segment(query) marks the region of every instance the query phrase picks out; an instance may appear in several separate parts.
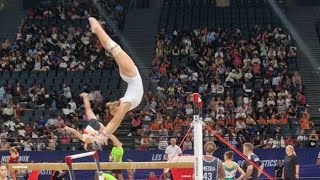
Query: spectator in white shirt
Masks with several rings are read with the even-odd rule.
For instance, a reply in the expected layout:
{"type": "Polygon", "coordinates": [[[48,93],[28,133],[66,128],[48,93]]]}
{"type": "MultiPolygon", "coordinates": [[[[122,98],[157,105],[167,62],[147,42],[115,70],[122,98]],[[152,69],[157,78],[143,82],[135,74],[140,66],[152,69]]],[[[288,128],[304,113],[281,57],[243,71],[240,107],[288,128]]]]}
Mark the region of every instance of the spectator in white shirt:
{"type": "Polygon", "coordinates": [[[254,54],[253,56],[252,63],[253,64],[257,63],[260,64],[261,64],[261,62],[257,55],[258,54],[254,54]]]}
{"type": "Polygon", "coordinates": [[[7,107],[4,108],[2,113],[4,117],[5,116],[8,118],[13,116],[14,114],[14,110],[12,104],[8,104],[7,107]]]}
{"type": "Polygon", "coordinates": [[[193,114],[193,108],[191,104],[189,102],[185,107],[185,109],[186,115],[190,115],[193,114]]]}
{"type": "Polygon", "coordinates": [[[24,151],[32,151],[33,149],[33,144],[31,140],[32,139],[28,139],[27,142],[23,142],[24,151]]]}
{"type": "Polygon", "coordinates": [[[68,104],[66,109],[65,107],[63,110],[63,114],[65,115],[69,115],[74,113],[76,112],[72,109],[70,104],[68,104]]]}
{"type": "Polygon", "coordinates": [[[273,142],[273,147],[271,148],[285,148],[285,142],[283,136],[276,135],[276,137],[273,142]]]}
{"type": "Polygon", "coordinates": [[[215,83],[211,83],[211,92],[212,94],[216,94],[217,92],[217,86],[219,86],[215,83]]]}
{"type": "Polygon", "coordinates": [[[195,82],[198,82],[198,76],[199,78],[198,72],[194,71],[193,72],[191,76],[191,80],[195,82]]]}
{"type": "Polygon", "coordinates": [[[24,123],[19,120],[21,119],[16,119],[15,122],[14,127],[16,132],[18,132],[19,136],[25,137],[26,131],[25,132],[25,127],[24,123]]]}
{"type": "Polygon", "coordinates": [[[8,131],[14,132],[15,130],[14,125],[16,124],[11,120],[7,120],[9,121],[4,122],[2,126],[2,127],[6,127],[10,130],[8,131]]]}
{"type": "Polygon", "coordinates": [[[182,153],[182,151],[180,147],[176,145],[176,140],[175,138],[171,138],[170,142],[170,146],[167,147],[165,151],[165,157],[166,157],[165,159],[169,160],[175,157],[177,157],[181,155],[182,153]]]}
{"type": "Polygon", "coordinates": [[[56,120],[54,113],[53,115],[52,113],[46,124],[46,128],[47,127],[55,126],[57,122],[57,118],[56,120]]]}
{"type": "Polygon", "coordinates": [[[222,50],[221,52],[221,48],[219,48],[217,52],[215,54],[215,59],[218,58],[223,58],[223,55],[224,57],[222,50]]]}
{"type": "Polygon", "coordinates": [[[223,120],[225,118],[225,114],[224,116],[222,109],[221,111],[221,108],[216,116],[216,119],[222,118],[223,120]]]}
{"type": "Polygon", "coordinates": [[[63,84],[63,96],[68,99],[72,97],[71,90],[69,86],[65,84],[63,84]]]}
{"type": "Polygon", "coordinates": [[[158,140],[159,141],[158,145],[158,149],[161,150],[166,150],[166,149],[168,146],[168,140],[167,142],[168,132],[166,131],[162,131],[158,132],[160,133],[158,140]]]}
{"type": "Polygon", "coordinates": [[[70,104],[70,106],[74,113],[75,110],[76,112],[77,107],[76,104],[72,98],[71,98],[69,103],[68,104],[69,106],[70,104]]]}
{"type": "Polygon", "coordinates": [[[243,108],[244,107],[239,107],[237,110],[236,116],[235,117],[236,119],[241,118],[246,118],[247,117],[245,112],[243,108]]]}
{"type": "Polygon", "coordinates": [[[249,57],[247,53],[245,55],[245,60],[244,58],[243,62],[245,66],[250,62],[251,64],[251,59],[249,57]]]}
{"type": "Polygon", "coordinates": [[[219,83],[218,82],[217,89],[217,94],[223,95],[224,93],[224,87],[219,83]]]}
{"type": "MultiPolygon", "coordinates": [[[[170,142],[170,146],[167,147],[165,151],[165,158],[166,160],[170,160],[181,155],[182,153],[182,151],[180,147],[176,145],[176,140],[175,138],[171,138],[170,142]]],[[[167,173],[169,172],[169,169],[166,169],[165,171],[164,178],[165,180],[169,179],[166,177],[168,177],[167,173]]]]}
{"type": "Polygon", "coordinates": [[[236,131],[238,132],[243,130],[246,129],[246,125],[243,119],[244,118],[239,118],[236,123],[236,131]]]}

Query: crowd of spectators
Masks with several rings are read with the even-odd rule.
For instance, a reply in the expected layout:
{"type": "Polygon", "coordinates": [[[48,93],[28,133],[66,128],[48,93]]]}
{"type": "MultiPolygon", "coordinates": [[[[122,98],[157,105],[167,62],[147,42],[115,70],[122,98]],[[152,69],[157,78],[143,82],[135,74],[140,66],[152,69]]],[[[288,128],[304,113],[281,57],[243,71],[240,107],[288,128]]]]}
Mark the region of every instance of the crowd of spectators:
{"type": "MultiPolygon", "coordinates": [[[[156,54],[152,62],[153,68],[150,76],[151,80],[150,92],[145,96],[147,103],[143,110],[135,113],[132,122],[133,132],[141,137],[137,141],[142,149],[153,148],[162,149],[167,146],[168,137],[173,136],[182,139],[192,122],[193,108],[193,93],[198,92],[201,96],[204,103],[203,110],[201,114],[206,125],[222,136],[231,144],[236,147],[240,147],[245,142],[251,141],[256,147],[265,148],[279,148],[289,144],[306,147],[312,147],[319,146],[318,132],[313,129],[313,124],[310,120],[309,110],[300,74],[297,70],[297,50],[291,37],[286,30],[269,25],[265,27],[255,26],[248,37],[244,37],[239,29],[234,28],[226,29],[196,29],[192,31],[175,31],[169,32],[162,28],[157,37],[156,54]]],[[[204,131],[204,141],[213,140],[221,147],[227,146],[214,136],[212,132],[207,127],[204,131]]],[[[183,144],[184,149],[192,149],[192,132],[183,144]]]]}
{"type": "MultiPolygon", "coordinates": [[[[24,19],[14,42],[7,40],[3,42],[0,51],[0,71],[12,72],[15,71],[54,71],[58,70],[73,71],[80,71],[85,70],[92,71],[97,70],[114,69],[115,67],[111,54],[104,50],[97,38],[94,37],[90,31],[87,18],[91,16],[97,17],[105,27],[112,38],[117,39],[116,35],[112,31],[107,24],[101,17],[99,11],[96,7],[94,2],[81,3],[77,0],[72,0],[71,4],[64,4],[64,0],[42,0],[37,9],[28,9],[26,18],[24,19]]],[[[64,83],[60,91],[48,91],[50,87],[37,83],[30,85],[25,84],[18,80],[16,83],[6,82],[0,85],[0,123],[2,121],[0,139],[0,151],[6,151],[12,146],[20,146],[22,150],[28,151],[33,150],[39,150],[71,149],[75,150],[81,148],[79,141],[76,137],[63,130],[62,127],[65,125],[81,130],[87,119],[82,110],[80,101],[77,94],[71,91],[70,85],[64,83]],[[31,119],[25,119],[28,114],[31,119]]],[[[98,0],[98,5],[104,13],[121,29],[124,22],[124,7],[121,0],[98,0]]],[[[90,91],[90,99],[95,112],[98,114],[98,118],[104,123],[104,114],[109,114],[104,112],[103,102],[103,98],[99,87],[90,87],[90,84],[83,84],[81,92],[90,91]]],[[[57,87],[61,84],[55,84],[57,87]]]]}
{"type": "MultiPolygon", "coordinates": [[[[69,86],[65,85],[61,92],[55,92],[51,94],[46,94],[46,88],[39,85],[32,85],[28,90],[21,86],[14,86],[10,85],[1,87],[0,88],[0,118],[2,123],[1,127],[0,142],[0,150],[4,151],[8,150],[11,146],[21,146],[25,151],[34,150],[55,150],[56,148],[63,149],[70,149],[77,150],[82,148],[77,137],[62,129],[66,125],[81,131],[89,119],[84,114],[81,105],[80,99],[76,97],[74,98],[69,86]],[[27,114],[31,114],[30,119],[26,119],[27,114]],[[18,102],[15,105],[14,99],[18,102]]],[[[99,87],[96,87],[89,95],[92,106],[97,114],[97,118],[103,123],[106,124],[104,114],[103,97],[99,87]]],[[[84,85],[83,91],[88,91],[88,87],[84,85]]]]}
{"type": "MultiPolygon", "coordinates": [[[[0,70],[5,71],[5,70],[18,71],[26,70],[31,71],[44,71],[61,69],[70,71],[103,69],[112,68],[114,65],[110,54],[103,50],[102,46],[90,31],[87,18],[91,16],[97,17],[103,25],[107,24],[100,15],[100,13],[93,2],[83,3],[79,3],[78,0],[73,0],[71,4],[63,4],[63,1],[42,0],[38,9],[29,9],[27,15],[17,33],[15,42],[11,42],[7,40],[3,43],[0,55],[1,59],[1,63],[0,70]]],[[[119,27],[123,27],[124,15],[124,8],[120,0],[114,0],[110,1],[104,0],[100,0],[98,6],[100,6],[119,27]]],[[[110,27],[104,26],[112,38],[117,39],[110,27]]]]}

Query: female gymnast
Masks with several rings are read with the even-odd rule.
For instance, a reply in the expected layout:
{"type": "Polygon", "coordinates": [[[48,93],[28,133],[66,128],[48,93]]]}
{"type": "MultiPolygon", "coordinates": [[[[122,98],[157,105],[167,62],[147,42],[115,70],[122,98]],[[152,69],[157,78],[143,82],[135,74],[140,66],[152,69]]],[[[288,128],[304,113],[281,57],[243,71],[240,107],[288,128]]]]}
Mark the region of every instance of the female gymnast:
{"type": "Polygon", "coordinates": [[[86,115],[89,120],[89,125],[83,130],[83,134],[82,134],[76,130],[67,126],[63,127],[66,131],[70,131],[75,135],[82,141],[84,142],[84,149],[88,151],[90,151],[94,150],[93,145],[96,144],[103,144],[107,145],[108,141],[108,135],[102,132],[100,132],[92,128],[92,126],[96,126],[103,127],[103,125],[97,121],[97,119],[91,108],[89,98],[87,93],[84,93],[80,94],[81,99],[82,98],[86,115]]]}
{"type": "Polygon", "coordinates": [[[232,151],[228,151],[224,154],[224,158],[225,162],[223,163],[223,167],[225,171],[226,176],[224,180],[236,180],[235,175],[236,177],[237,172],[241,173],[240,174],[240,177],[236,179],[238,180],[242,180],[245,176],[245,173],[241,167],[235,162],[234,163],[233,158],[234,152],[232,151]]]}
{"type": "MultiPolygon", "coordinates": [[[[18,163],[19,161],[19,154],[15,147],[11,147],[9,150],[10,156],[8,157],[7,164],[11,164],[18,163]]],[[[17,171],[13,170],[9,170],[11,171],[9,172],[12,180],[16,180],[17,178],[17,171]]]]}
{"type": "MultiPolygon", "coordinates": [[[[91,28],[92,33],[96,34],[100,42],[106,50],[112,54],[115,60],[119,67],[120,75],[123,80],[128,83],[128,87],[126,92],[124,96],[118,101],[106,103],[106,108],[109,108],[110,112],[114,117],[112,119],[104,129],[105,133],[114,133],[120,125],[123,119],[127,112],[137,107],[140,103],[142,99],[144,93],[142,80],[138,70],[136,66],[132,60],[128,55],[117,43],[112,40],[99,23],[95,18],[91,17],[90,16],[89,21],[91,28]]],[[[91,124],[91,126],[96,130],[100,130],[99,124],[97,122],[95,126],[91,124]]]]}

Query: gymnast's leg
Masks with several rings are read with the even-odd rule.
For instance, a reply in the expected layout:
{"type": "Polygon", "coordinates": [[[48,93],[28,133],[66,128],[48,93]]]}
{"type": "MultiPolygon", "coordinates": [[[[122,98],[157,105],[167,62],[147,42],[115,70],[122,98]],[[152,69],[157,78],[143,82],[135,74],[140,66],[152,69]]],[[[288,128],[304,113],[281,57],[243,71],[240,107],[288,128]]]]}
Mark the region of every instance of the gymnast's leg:
{"type": "Polygon", "coordinates": [[[103,130],[104,128],[104,126],[99,122],[98,122],[96,117],[91,108],[91,105],[89,100],[88,93],[83,93],[81,94],[80,95],[81,99],[82,98],[84,106],[85,112],[86,115],[89,120],[89,124],[88,125],[92,127],[94,130],[99,131],[103,130]]]}
{"type": "Polygon", "coordinates": [[[138,75],[135,64],[125,51],[123,51],[121,47],[109,37],[109,36],[104,30],[97,20],[95,18],[91,17],[90,16],[89,21],[91,27],[91,31],[96,34],[99,40],[105,49],[109,51],[113,56],[117,64],[118,64],[120,73],[125,76],[130,77],[135,77],[138,75]]]}

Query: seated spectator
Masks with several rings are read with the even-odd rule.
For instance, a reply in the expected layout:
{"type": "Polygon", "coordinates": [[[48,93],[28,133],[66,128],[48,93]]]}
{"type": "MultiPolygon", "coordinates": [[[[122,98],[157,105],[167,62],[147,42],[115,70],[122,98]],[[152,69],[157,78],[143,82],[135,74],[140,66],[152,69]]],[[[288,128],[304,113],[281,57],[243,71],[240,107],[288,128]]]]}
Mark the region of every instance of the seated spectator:
{"type": "Polygon", "coordinates": [[[305,134],[305,130],[302,129],[300,132],[300,133],[297,138],[297,143],[298,147],[305,147],[305,146],[307,142],[308,138],[305,134]]]}
{"type": "Polygon", "coordinates": [[[257,148],[261,148],[263,145],[263,140],[261,138],[260,133],[258,133],[254,136],[253,143],[254,147],[257,148]]]}
{"type": "Polygon", "coordinates": [[[168,134],[164,131],[160,131],[157,141],[158,141],[158,149],[161,150],[165,150],[168,146],[168,134]]]}
{"type": "Polygon", "coordinates": [[[2,114],[3,118],[6,119],[10,119],[14,116],[14,112],[13,105],[11,104],[7,104],[7,106],[3,109],[2,114]]]}
{"type": "Polygon", "coordinates": [[[8,132],[15,132],[15,130],[14,125],[15,125],[14,121],[11,120],[7,120],[3,122],[5,123],[2,124],[2,128],[6,128],[10,131],[8,132]]]}
{"type": "Polygon", "coordinates": [[[190,137],[186,138],[186,139],[183,143],[183,148],[181,149],[185,150],[189,150],[193,149],[193,146],[191,141],[191,137],[190,137]]]}
{"type": "Polygon", "coordinates": [[[66,109],[65,107],[63,110],[63,114],[69,117],[73,116],[74,112],[75,114],[74,108],[73,110],[70,104],[68,104],[66,109]]]}
{"type": "Polygon", "coordinates": [[[135,116],[132,118],[131,125],[131,129],[129,134],[127,135],[129,136],[136,135],[138,130],[139,128],[140,130],[142,126],[142,122],[140,118],[141,117],[135,116]]]}
{"type": "Polygon", "coordinates": [[[100,87],[98,86],[96,86],[94,91],[93,94],[93,105],[94,109],[97,109],[101,107],[103,103],[103,97],[101,93],[100,87]]]}
{"type": "Polygon", "coordinates": [[[300,126],[302,130],[309,130],[310,128],[309,124],[310,126],[310,124],[309,120],[305,113],[304,113],[300,119],[300,126]]]}
{"type": "Polygon", "coordinates": [[[65,123],[61,116],[59,115],[57,118],[57,120],[55,126],[55,127],[59,128],[63,128],[65,125],[65,123]]]}
{"type": "Polygon", "coordinates": [[[282,114],[280,120],[279,118],[279,123],[280,125],[284,125],[288,124],[287,114],[286,116],[286,114],[282,114]]]}
{"type": "Polygon", "coordinates": [[[34,146],[31,139],[26,140],[28,141],[22,143],[23,147],[23,151],[33,151],[34,147],[34,146]]]}
{"type": "Polygon", "coordinates": [[[57,123],[57,119],[56,119],[54,114],[52,113],[50,116],[50,117],[47,122],[46,125],[46,127],[51,128],[55,128],[57,123]]]}
{"type": "Polygon", "coordinates": [[[30,138],[32,134],[32,130],[33,131],[31,123],[27,123],[26,127],[25,125],[25,131],[27,139],[28,138],[30,138]]]}
{"type": "Polygon", "coordinates": [[[15,122],[14,127],[15,131],[17,132],[19,136],[25,137],[26,135],[25,126],[23,122],[20,122],[22,121],[18,118],[16,118],[14,124],[15,122]]]}
{"type": "Polygon", "coordinates": [[[303,88],[302,87],[301,78],[300,74],[296,71],[292,77],[292,81],[293,85],[299,89],[303,88]]]}
{"type": "Polygon", "coordinates": [[[141,140],[140,144],[141,142],[140,148],[143,149],[149,149],[150,145],[149,140],[147,136],[142,136],[141,140]]]}
{"type": "Polygon", "coordinates": [[[35,148],[36,151],[42,151],[46,149],[46,145],[44,144],[42,139],[37,138],[35,148]]]}
{"type": "Polygon", "coordinates": [[[20,103],[17,103],[15,107],[14,108],[14,117],[17,118],[21,118],[22,115],[24,111],[24,107],[23,109],[20,105],[20,103]]]}
{"type": "Polygon", "coordinates": [[[245,122],[247,126],[248,125],[251,125],[252,126],[256,124],[256,123],[252,117],[251,113],[250,115],[249,113],[248,115],[245,122]]]}
{"type": "Polygon", "coordinates": [[[309,136],[310,146],[311,147],[318,147],[319,145],[319,138],[317,133],[316,130],[312,130],[309,136]]]}
{"type": "Polygon", "coordinates": [[[51,132],[48,136],[47,138],[48,140],[47,150],[53,151],[56,150],[57,144],[57,140],[58,140],[56,135],[55,135],[51,132]]]}
{"type": "Polygon", "coordinates": [[[150,131],[153,132],[158,132],[160,129],[160,123],[159,125],[158,121],[154,121],[151,125],[150,127],[150,131]]]}
{"type": "Polygon", "coordinates": [[[271,148],[285,148],[285,144],[284,137],[280,135],[276,135],[276,136],[273,142],[273,147],[271,148]]]}
{"type": "Polygon", "coordinates": [[[271,117],[268,121],[268,124],[273,125],[277,125],[278,124],[278,120],[276,119],[276,115],[274,114],[273,113],[271,117]]]}
{"type": "Polygon", "coordinates": [[[296,97],[298,105],[303,106],[307,105],[306,101],[306,97],[303,92],[298,92],[297,95],[297,97],[296,97]]]}
{"type": "Polygon", "coordinates": [[[243,119],[244,118],[239,118],[236,122],[236,126],[235,124],[236,128],[236,132],[242,132],[246,129],[246,125],[243,119]]]}
{"type": "Polygon", "coordinates": [[[155,174],[154,172],[150,172],[149,175],[149,177],[145,180],[158,180],[158,179],[155,174]]]}
{"type": "Polygon", "coordinates": [[[8,139],[6,138],[5,138],[1,140],[0,147],[0,151],[9,151],[10,147],[11,147],[9,141],[8,143],[8,139]]]}

